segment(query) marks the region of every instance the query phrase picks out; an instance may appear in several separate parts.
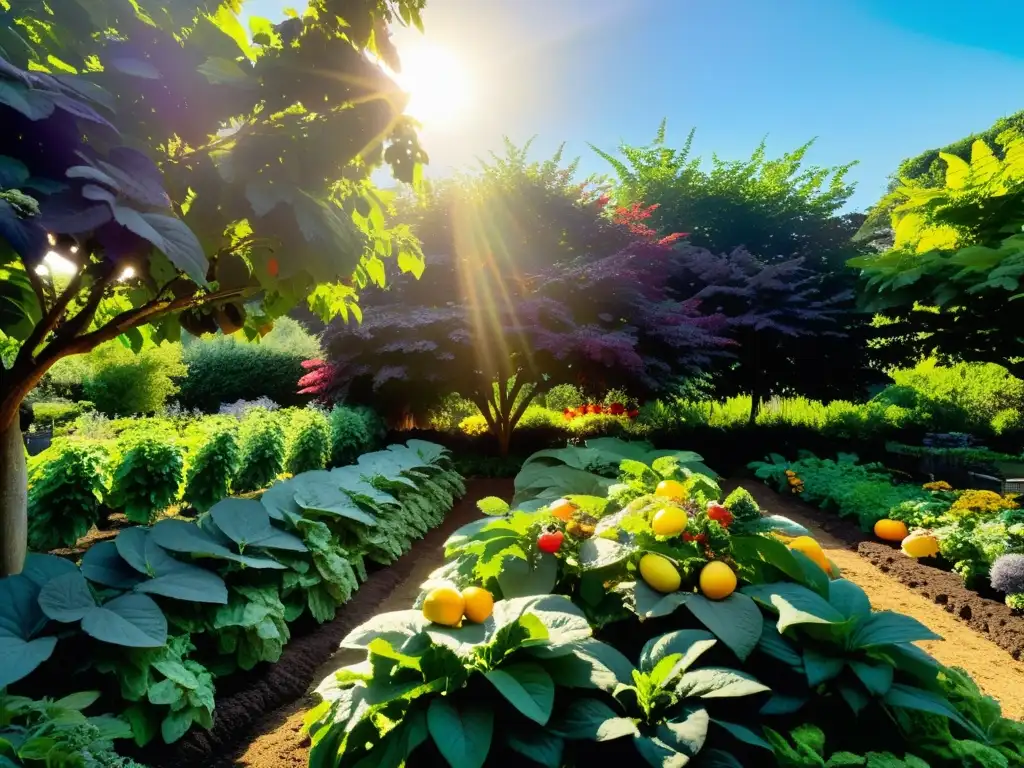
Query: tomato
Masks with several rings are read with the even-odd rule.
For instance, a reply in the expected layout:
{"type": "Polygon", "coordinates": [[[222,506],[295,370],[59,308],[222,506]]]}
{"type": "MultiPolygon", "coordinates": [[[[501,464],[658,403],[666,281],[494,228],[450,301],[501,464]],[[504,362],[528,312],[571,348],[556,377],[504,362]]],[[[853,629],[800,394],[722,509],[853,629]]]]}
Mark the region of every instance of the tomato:
{"type": "Polygon", "coordinates": [[[538,539],[538,546],[541,551],[547,553],[556,553],[560,548],[564,538],[564,534],[560,531],[553,532],[546,532],[541,534],[538,539]]]}
{"type": "Polygon", "coordinates": [[[733,515],[726,507],[717,502],[709,502],[707,508],[707,514],[709,519],[719,522],[724,527],[728,527],[733,520],[733,515]]]}

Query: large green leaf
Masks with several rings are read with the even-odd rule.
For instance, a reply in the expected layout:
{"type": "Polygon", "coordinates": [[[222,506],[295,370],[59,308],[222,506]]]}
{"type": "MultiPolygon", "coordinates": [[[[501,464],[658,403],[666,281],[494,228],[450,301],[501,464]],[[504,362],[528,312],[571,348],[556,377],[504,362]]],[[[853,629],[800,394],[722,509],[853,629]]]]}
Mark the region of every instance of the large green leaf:
{"type": "Polygon", "coordinates": [[[504,598],[508,599],[534,595],[543,595],[550,594],[554,588],[558,573],[558,560],[551,554],[541,553],[535,562],[528,562],[520,558],[511,557],[504,560],[501,571],[498,576],[498,583],[504,598]]]}
{"type": "Polygon", "coordinates": [[[629,558],[632,553],[632,549],[609,539],[601,538],[591,538],[584,541],[580,547],[579,559],[581,568],[585,570],[598,569],[618,564],[629,558]]]}
{"type": "Polygon", "coordinates": [[[155,543],[169,551],[186,553],[199,557],[207,557],[230,560],[251,568],[285,570],[286,566],[268,557],[237,554],[197,525],[183,520],[166,519],[158,522],[151,528],[151,534],[155,543]]]}
{"type": "Polygon", "coordinates": [[[685,604],[692,614],[741,659],[745,660],[756,647],[761,634],[763,624],[761,612],[751,598],[741,593],[733,593],[723,600],[713,601],[701,595],[696,595],[685,604]]]}
{"type": "Polygon", "coordinates": [[[642,671],[650,672],[659,661],[672,654],[682,654],[679,671],[684,672],[704,653],[711,648],[718,642],[712,634],[703,630],[678,630],[651,639],[643,647],[639,661],[639,666],[642,671]]]}
{"type": "Polygon", "coordinates": [[[866,617],[871,615],[871,606],[870,601],[866,594],[859,586],[845,579],[835,579],[830,582],[828,599],[829,603],[837,609],[848,619],[859,617],[866,617]]]}
{"type": "Polygon", "coordinates": [[[80,621],[96,607],[96,602],[83,575],[77,571],[50,580],[39,592],[38,602],[46,616],[58,622],[69,623],[80,621]]]}
{"type": "Polygon", "coordinates": [[[924,640],[943,639],[913,617],[887,611],[874,613],[860,621],[853,632],[851,643],[854,648],[868,648],[891,644],[909,643],[924,640]]]}
{"type": "MultiPolygon", "coordinates": [[[[83,575],[90,581],[94,583],[118,589],[132,589],[146,578],[132,567],[120,555],[115,541],[106,541],[96,543],[89,548],[83,557],[81,567],[83,575]]],[[[122,535],[132,529],[126,529],[122,535]]]]}
{"type": "Polygon", "coordinates": [[[620,716],[606,704],[596,699],[584,698],[572,701],[566,711],[552,727],[555,732],[569,739],[595,741],[605,741],[627,736],[638,736],[639,732],[636,725],[631,719],[620,716]]]}
{"type": "Polygon", "coordinates": [[[430,736],[451,768],[481,768],[486,760],[489,753],[494,730],[493,713],[488,706],[463,705],[458,707],[445,697],[438,697],[432,701],[427,712],[427,722],[430,736]]]}
{"type": "Polygon", "coordinates": [[[563,739],[555,735],[548,730],[530,723],[515,724],[509,723],[503,723],[502,731],[505,737],[505,742],[511,750],[546,768],[561,768],[564,745],[563,739]]]}
{"type": "Polygon", "coordinates": [[[509,702],[526,717],[541,725],[546,725],[551,714],[554,701],[555,687],[550,675],[538,664],[531,662],[523,662],[504,666],[500,669],[491,670],[485,673],[486,677],[509,702]]]}
{"type": "Polygon", "coordinates": [[[706,667],[685,673],[676,687],[677,694],[683,697],[716,698],[741,697],[770,691],[770,689],[746,673],[726,668],[706,667]]]}
{"type": "Polygon", "coordinates": [[[634,593],[634,601],[636,611],[641,620],[669,615],[696,596],[692,593],[679,591],[667,594],[660,593],[652,589],[642,581],[638,581],[634,584],[623,583],[620,587],[628,592],[631,587],[634,593]]]}
{"type": "MultiPolygon", "coordinates": [[[[28,640],[44,628],[48,620],[39,603],[40,586],[31,580],[25,573],[0,578],[0,637],[10,637],[28,640]]],[[[73,573],[77,571],[71,563],[73,573]]]]}
{"type": "Polygon", "coordinates": [[[640,736],[633,741],[637,750],[651,768],[682,768],[690,763],[690,758],[686,755],[679,752],[660,738],[640,736]]]}
{"type": "Polygon", "coordinates": [[[240,551],[247,547],[303,552],[307,551],[306,545],[296,536],[273,527],[266,509],[260,502],[252,499],[228,498],[218,502],[210,509],[208,514],[221,532],[239,546],[240,551]]]}
{"type": "Polygon", "coordinates": [[[634,666],[624,655],[612,646],[593,639],[574,641],[568,645],[555,648],[547,647],[533,649],[531,653],[547,660],[545,667],[558,685],[565,687],[600,689],[612,692],[620,685],[631,685],[634,666]]]}
{"type": "Polygon", "coordinates": [[[157,604],[149,597],[139,594],[126,594],[93,609],[83,617],[81,624],[83,631],[101,641],[117,645],[139,648],[155,648],[163,646],[167,640],[167,620],[157,604]]]}
{"type": "MultiPolygon", "coordinates": [[[[845,617],[816,592],[798,584],[780,583],[749,585],[742,588],[740,592],[778,613],[780,609],[776,602],[776,598],[782,598],[792,610],[804,616],[808,622],[823,623],[838,623],[844,621],[845,617]]],[[[779,627],[782,632],[784,627],[779,627]]]]}
{"type": "Polygon", "coordinates": [[[55,648],[57,641],[57,637],[44,637],[28,640],[18,637],[4,634],[0,634],[0,659],[4,660],[0,666],[0,689],[26,677],[51,656],[55,648]]]}
{"type": "Polygon", "coordinates": [[[294,501],[303,510],[350,519],[368,526],[377,526],[377,518],[361,509],[339,485],[337,477],[332,476],[333,472],[325,471],[305,472],[291,480],[295,488],[294,501]]]}

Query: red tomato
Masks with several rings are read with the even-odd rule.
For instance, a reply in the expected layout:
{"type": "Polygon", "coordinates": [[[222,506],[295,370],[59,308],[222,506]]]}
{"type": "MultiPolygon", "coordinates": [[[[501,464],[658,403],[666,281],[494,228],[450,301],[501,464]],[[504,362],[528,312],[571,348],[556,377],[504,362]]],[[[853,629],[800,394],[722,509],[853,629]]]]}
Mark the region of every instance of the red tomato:
{"type": "Polygon", "coordinates": [[[555,554],[560,548],[565,535],[559,531],[541,533],[538,539],[538,547],[543,552],[555,554]]]}

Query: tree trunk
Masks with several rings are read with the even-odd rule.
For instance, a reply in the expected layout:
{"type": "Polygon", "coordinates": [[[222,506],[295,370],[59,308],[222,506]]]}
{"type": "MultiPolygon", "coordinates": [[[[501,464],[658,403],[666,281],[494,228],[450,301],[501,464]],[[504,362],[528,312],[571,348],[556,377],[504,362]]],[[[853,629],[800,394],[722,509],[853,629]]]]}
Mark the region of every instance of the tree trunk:
{"type": "Polygon", "coordinates": [[[498,433],[500,457],[505,458],[509,455],[512,429],[513,429],[506,418],[501,418],[498,423],[499,428],[498,433]]]}
{"type": "Polygon", "coordinates": [[[27,471],[24,446],[18,418],[16,414],[6,429],[0,433],[0,577],[20,573],[24,564],[27,548],[27,471]]]}

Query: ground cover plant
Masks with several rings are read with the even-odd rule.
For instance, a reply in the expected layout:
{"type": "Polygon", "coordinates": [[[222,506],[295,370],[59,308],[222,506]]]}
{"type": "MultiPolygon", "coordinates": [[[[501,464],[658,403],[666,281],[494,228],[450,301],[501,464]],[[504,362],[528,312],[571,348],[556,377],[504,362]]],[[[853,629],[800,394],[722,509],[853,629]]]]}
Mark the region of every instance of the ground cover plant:
{"type": "Polygon", "coordinates": [[[76,673],[110,679],[103,705],[121,717],[117,734],[143,744],[155,738],[174,743],[193,727],[211,728],[217,679],[279,658],[291,635],[291,625],[305,615],[320,623],[330,620],[366,578],[369,563],[389,564],[442,519],[465,489],[445,450],[434,444],[412,441],[360,456],[353,466],[305,472],[274,484],[257,499],[233,497],[220,500],[196,520],[171,518],[120,530],[115,538],[91,545],[79,563],[47,554],[30,554],[24,573],[0,579],[0,642],[5,658],[0,688],[31,691],[34,679],[74,649],[76,673]]]}
{"type": "Polygon", "coordinates": [[[1024,571],[1018,567],[1019,558],[1024,557],[1024,514],[1016,494],[974,489],[955,489],[945,481],[933,481],[920,486],[909,483],[899,483],[882,465],[860,464],[854,455],[840,455],[837,460],[823,460],[808,454],[791,463],[776,454],[767,461],[751,464],[756,475],[783,493],[799,493],[803,499],[824,509],[857,519],[865,531],[872,531],[880,538],[901,544],[904,553],[915,558],[939,558],[963,578],[966,586],[977,589],[989,587],[1004,595],[1010,607],[1024,608],[1024,571]]]}
{"type": "Polygon", "coordinates": [[[424,586],[418,608],[378,615],[348,635],[342,646],[365,651],[366,660],[338,670],[317,688],[322,701],[305,719],[312,738],[311,767],[364,763],[474,767],[517,760],[561,768],[610,759],[653,766],[866,765],[961,766],[961,755],[975,755],[979,765],[1020,766],[1024,727],[1004,718],[960,671],[944,668],[912,643],[936,636],[910,616],[872,610],[866,594],[842,576],[810,537],[794,535],[793,522],[766,517],[742,488],[723,500],[714,479],[677,464],[672,474],[643,473],[626,459],[620,469],[637,496],[623,506],[581,482],[567,497],[528,511],[490,499],[480,503],[486,516],[458,530],[446,543],[446,562],[424,586]]]}

